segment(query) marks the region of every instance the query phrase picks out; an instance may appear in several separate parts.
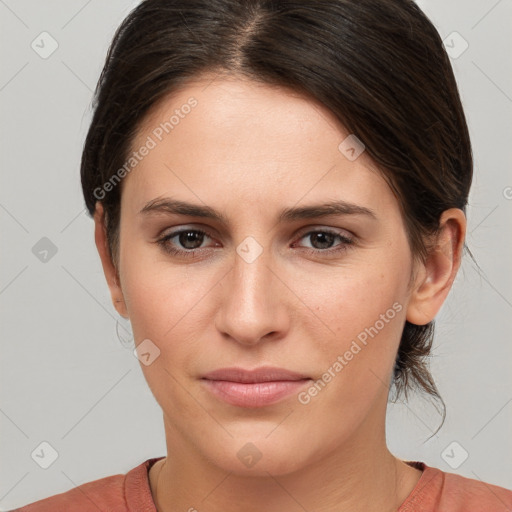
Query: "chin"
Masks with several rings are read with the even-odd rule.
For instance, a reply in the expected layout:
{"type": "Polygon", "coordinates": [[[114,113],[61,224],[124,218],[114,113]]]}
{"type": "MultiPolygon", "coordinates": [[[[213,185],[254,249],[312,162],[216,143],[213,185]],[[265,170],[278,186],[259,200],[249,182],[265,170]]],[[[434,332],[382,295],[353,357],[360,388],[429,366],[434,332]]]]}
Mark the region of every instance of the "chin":
{"type": "Polygon", "coordinates": [[[258,437],[253,430],[253,436],[237,436],[224,440],[225,444],[217,446],[212,454],[212,445],[205,446],[207,456],[212,463],[225,471],[240,476],[256,476],[263,477],[284,475],[295,472],[311,462],[303,445],[296,436],[297,442],[292,442],[293,436],[289,435],[276,436],[272,439],[273,434],[266,438],[270,429],[266,429],[265,433],[258,437]]]}

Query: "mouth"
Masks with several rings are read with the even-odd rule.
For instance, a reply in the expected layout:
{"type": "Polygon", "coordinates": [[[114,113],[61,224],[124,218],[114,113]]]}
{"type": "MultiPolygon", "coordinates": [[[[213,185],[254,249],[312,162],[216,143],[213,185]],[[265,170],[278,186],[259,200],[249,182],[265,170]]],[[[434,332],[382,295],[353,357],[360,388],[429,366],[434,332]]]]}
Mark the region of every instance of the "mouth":
{"type": "Polygon", "coordinates": [[[225,368],[216,370],[204,375],[201,379],[206,389],[217,398],[232,405],[240,407],[261,407],[276,403],[301,390],[305,385],[310,383],[312,379],[305,375],[281,368],[271,367],[263,367],[251,370],[239,368],[225,368]]]}

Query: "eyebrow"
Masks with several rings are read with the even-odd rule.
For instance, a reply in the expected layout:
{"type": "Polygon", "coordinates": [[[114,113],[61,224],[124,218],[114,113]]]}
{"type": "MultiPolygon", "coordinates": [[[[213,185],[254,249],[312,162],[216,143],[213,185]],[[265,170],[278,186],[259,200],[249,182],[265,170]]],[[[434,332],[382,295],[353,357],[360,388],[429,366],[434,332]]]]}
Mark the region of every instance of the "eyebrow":
{"type": "MultiPolygon", "coordinates": [[[[290,222],[299,220],[341,215],[364,215],[376,220],[377,218],[375,211],[369,208],[344,201],[338,200],[316,205],[286,208],[281,211],[278,217],[278,222],[290,222]]],[[[160,214],[174,214],[206,218],[218,221],[226,225],[229,223],[226,217],[221,213],[210,207],[201,205],[194,204],[174,199],[168,197],[152,199],[140,210],[139,215],[160,214]]]]}

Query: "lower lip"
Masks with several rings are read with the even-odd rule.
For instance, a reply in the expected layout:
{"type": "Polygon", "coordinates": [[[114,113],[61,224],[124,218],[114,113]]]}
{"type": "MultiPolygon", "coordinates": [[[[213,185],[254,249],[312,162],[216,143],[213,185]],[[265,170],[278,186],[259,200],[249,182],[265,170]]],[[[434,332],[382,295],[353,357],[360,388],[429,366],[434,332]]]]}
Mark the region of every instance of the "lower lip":
{"type": "Polygon", "coordinates": [[[311,379],[306,379],[291,381],[277,381],[254,383],[245,383],[216,380],[202,379],[209,391],[222,400],[232,405],[243,407],[260,407],[275,403],[295,393],[309,383],[311,379]]]}

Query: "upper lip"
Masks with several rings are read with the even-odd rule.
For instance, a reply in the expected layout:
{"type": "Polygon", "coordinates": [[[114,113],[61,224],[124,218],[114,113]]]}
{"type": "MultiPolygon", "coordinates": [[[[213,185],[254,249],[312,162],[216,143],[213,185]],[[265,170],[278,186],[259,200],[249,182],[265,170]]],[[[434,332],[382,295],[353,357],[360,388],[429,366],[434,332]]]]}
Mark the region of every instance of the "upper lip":
{"type": "Polygon", "coordinates": [[[206,374],[201,378],[209,380],[219,380],[244,383],[253,383],[277,381],[293,381],[309,379],[308,376],[282,368],[266,366],[250,370],[237,367],[225,368],[217,369],[206,374]]]}

